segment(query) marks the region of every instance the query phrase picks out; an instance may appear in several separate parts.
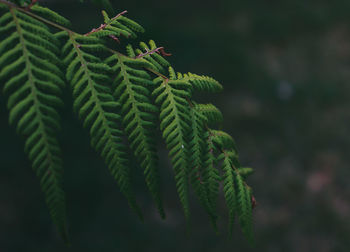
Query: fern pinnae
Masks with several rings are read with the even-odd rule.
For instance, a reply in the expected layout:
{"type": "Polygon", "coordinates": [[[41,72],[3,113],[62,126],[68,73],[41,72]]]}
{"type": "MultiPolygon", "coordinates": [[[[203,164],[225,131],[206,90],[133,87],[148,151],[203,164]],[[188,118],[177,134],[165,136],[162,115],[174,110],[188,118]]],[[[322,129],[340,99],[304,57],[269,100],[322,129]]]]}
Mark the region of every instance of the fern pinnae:
{"type": "Polygon", "coordinates": [[[191,172],[190,174],[192,187],[200,202],[203,206],[209,215],[212,223],[216,231],[217,229],[216,224],[217,216],[216,212],[209,200],[206,187],[207,185],[203,180],[204,161],[204,157],[206,148],[206,142],[204,138],[203,140],[203,135],[205,135],[205,124],[206,118],[198,111],[196,106],[191,106],[191,120],[190,147],[190,154],[191,172]]]}
{"type": "Polygon", "coordinates": [[[74,109],[78,112],[79,116],[84,122],[84,126],[90,129],[91,143],[94,148],[100,153],[112,174],[117,181],[121,191],[127,199],[130,206],[138,215],[142,220],[142,214],[136,202],[132,188],[130,178],[129,164],[127,154],[127,149],[122,138],[123,136],[120,128],[121,118],[117,113],[119,105],[113,98],[108,81],[109,79],[106,74],[111,71],[109,66],[101,62],[89,62],[88,59],[99,59],[90,55],[90,48],[99,48],[103,49],[103,46],[93,43],[94,41],[98,44],[98,39],[93,40],[84,36],[73,34],[68,34],[69,38],[64,49],[66,56],[66,65],[68,65],[67,78],[70,82],[73,88],[74,104],[74,109]],[[76,58],[69,57],[69,48],[75,52],[76,58]],[[75,58],[79,59],[78,63],[75,58]]]}
{"type": "Polygon", "coordinates": [[[235,142],[233,138],[227,133],[221,130],[215,130],[211,129],[211,132],[213,136],[213,140],[218,146],[221,150],[221,151],[225,150],[227,152],[225,153],[230,153],[231,158],[236,157],[234,158],[238,159],[238,155],[236,151],[237,150],[235,142]]]}
{"type": "Polygon", "coordinates": [[[237,200],[238,216],[242,231],[245,236],[253,246],[254,240],[252,218],[252,209],[251,196],[250,191],[248,187],[245,183],[242,177],[237,170],[234,171],[234,175],[236,186],[237,200]]]}
{"type": "Polygon", "coordinates": [[[252,174],[254,173],[254,169],[249,167],[240,167],[242,168],[238,168],[238,171],[241,176],[245,179],[246,178],[252,174]]]}
{"type": "Polygon", "coordinates": [[[118,41],[119,41],[118,37],[122,35],[127,38],[135,38],[137,37],[136,33],[143,33],[144,31],[143,27],[134,21],[122,15],[127,14],[127,11],[123,11],[111,19],[106,12],[102,10],[102,14],[104,18],[104,23],[100,25],[100,27],[92,29],[91,31],[85,34],[89,36],[104,37],[110,37],[118,41]]]}
{"type": "Polygon", "coordinates": [[[70,21],[63,17],[57,13],[53,11],[48,8],[38,5],[40,4],[35,4],[30,8],[32,12],[47,20],[50,20],[56,23],[57,24],[62,25],[65,27],[70,27],[71,25],[70,21]]]}
{"type": "Polygon", "coordinates": [[[155,42],[152,40],[149,41],[149,46],[144,42],[140,42],[140,48],[147,52],[146,53],[150,52],[154,52],[149,54],[149,58],[151,59],[152,57],[154,63],[155,62],[156,62],[166,69],[167,68],[170,66],[170,63],[163,57],[159,54],[165,49],[162,47],[157,47],[155,42]]]}
{"type": "Polygon", "coordinates": [[[14,24],[4,26],[13,29],[11,36],[6,39],[1,43],[0,47],[7,49],[9,53],[2,54],[0,58],[0,66],[8,65],[0,71],[0,79],[6,81],[3,90],[8,99],[9,118],[10,124],[15,124],[18,133],[25,138],[25,150],[32,163],[33,168],[40,180],[40,184],[46,199],[50,214],[59,231],[63,238],[67,241],[65,198],[62,186],[62,176],[63,170],[60,155],[61,151],[56,136],[57,132],[60,128],[59,119],[57,108],[61,106],[62,102],[59,96],[64,85],[62,78],[62,74],[59,69],[55,67],[55,62],[44,56],[47,49],[46,44],[41,41],[48,39],[54,42],[50,47],[54,51],[58,51],[57,42],[45,25],[35,20],[31,17],[19,12],[11,7],[5,18],[1,18],[1,26],[4,21],[14,24]],[[16,78],[10,78],[10,74],[17,72],[16,78]],[[13,19],[8,19],[9,13],[13,19]],[[23,25],[28,22],[32,25],[23,25]],[[34,27],[38,28],[36,34],[34,27]],[[30,34],[34,33],[36,37],[30,34]],[[9,49],[13,45],[13,49],[9,49]]]}
{"type": "MultiPolygon", "coordinates": [[[[191,120],[189,116],[189,106],[186,99],[190,97],[189,89],[190,85],[180,80],[166,79],[159,77],[154,80],[156,87],[153,92],[156,104],[161,108],[159,117],[160,119],[160,128],[162,132],[162,135],[168,147],[175,175],[176,186],[184,212],[186,220],[189,220],[190,214],[189,207],[188,184],[188,178],[190,166],[189,161],[189,152],[188,137],[190,129],[190,124],[191,120]]],[[[170,67],[170,72],[174,71],[170,67]]]]}
{"type": "MultiPolygon", "coordinates": [[[[251,219],[252,209],[250,193],[240,174],[240,165],[237,154],[235,142],[231,136],[225,132],[218,130],[214,130],[210,129],[206,126],[209,137],[208,140],[208,145],[213,148],[207,153],[207,157],[211,157],[206,168],[213,168],[210,170],[216,172],[210,176],[203,176],[210,179],[207,187],[209,199],[214,199],[216,198],[210,195],[217,195],[217,184],[214,186],[220,179],[218,174],[214,167],[213,162],[215,158],[213,154],[216,148],[221,153],[218,157],[217,160],[221,162],[221,168],[223,172],[223,188],[225,199],[229,212],[229,234],[232,234],[234,219],[237,213],[244,234],[251,243],[253,243],[253,235],[251,219]],[[213,179],[217,176],[217,182],[213,179]]],[[[196,105],[198,111],[202,113],[206,118],[205,122],[211,121],[213,122],[220,118],[221,118],[221,112],[212,105],[196,105]]],[[[253,169],[246,169],[241,171],[242,173],[247,172],[247,174],[251,173],[253,169]]],[[[180,77],[187,78],[186,76],[179,75],[180,77]]]]}
{"type": "Polygon", "coordinates": [[[184,74],[184,78],[192,84],[192,87],[194,91],[200,91],[213,93],[217,92],[221,92],[223,89],[222,85],[219,82],[212,78],[207,76],[199,75],[191,73],[186,73],[188,74],[184,74]]]}
{"type": "Polygon", "coordinates": [[[160,178],[158,168],[158,159],[156,149],[155,137],[156,121],[156,114],[158,114],[158,108],[151,103],[149,88],[154,85],[148,73],[143,70],[141,65],[148,66],[147,62],[143,60],[130,58],[118,53],[106,60],[111,64],[113,72],[117,75],[113,84],[114,96],[122,105],[123,124],[130,143],[130,145],[139,161],[141,166],[144,170],[147,185],[157,206],[159,212],[162,218],[166,218],[160,193],[160,178]]]}
{"type": "Polygon", "coordinates": [[[234,178],[234,172],[232,168],[232,163],[231,158],[225,153],[227,152],[224,152],[217,158],[222,161],[223,179],[223,188],[226,204],[228,208],[229,212],[229,235],[231,235],[233,230],[234,218],[237,211],[236,208],[236,204],[237,200],[236,199],[235,185],[234,178]]]}
{"type": "Polygon", "coordinates": [[[201,114],[202,114],[206,117],[207,121],[207,125],[209,126],[213,125],[217,125],[218,123],[222,123],[223,119],[223,116],[220,110],[212,104],[196,104],[197,109],[199,110],[201,114]]]}
{"type": "MultiPolygon", "coordinates": [[[[241,169],[234,140],[230,135],[225,132],[217,130],[211,130],[214,137],[213,140],[222,154],[218,158],[222,163],[221,167],[224,173],[224,191],[226,203],[229,210],[229,233],[232,234],[232,228],[235,214],[236,215],[237,213],[242,232],[252,245],[254,242],[252,224],[252,207],[250,191],[240,172],[241,169]]],[[[252,172],[250,168],[247,172],[252,172]]]]}
{"type": "Polygon", "coordinates": [[[212,139],[213,137],[209,130],[206,130],[204,137],[206,144],[204,153],[203,181],[206,186],[205,187],[207,192],[208,198],[210,204],[212,209],[215,209],[217,204],[217,200],[219,192],[219,183],[221,180],[221,176],[220,178],[219,172],[216,167],[216,163],[217,161],[215,153],[215,146],[212,139]]]}
{"type": "Polygon", "coordinates": [[[170,66],[170,64],[164,57],[159,54],[161,49],[162,51],[164,47],[157,47],[154,41],[150,39],[149,43],[149,47],[145,42],[140,42],[140,48],[142,49],[136,48],[132,54],[134,54],[136,58],[140,58],[144,59],[149,62],[152,66],[152,69],[155,70],[157,75],[161,74],[162,75],[166,75],[170,66]]]}

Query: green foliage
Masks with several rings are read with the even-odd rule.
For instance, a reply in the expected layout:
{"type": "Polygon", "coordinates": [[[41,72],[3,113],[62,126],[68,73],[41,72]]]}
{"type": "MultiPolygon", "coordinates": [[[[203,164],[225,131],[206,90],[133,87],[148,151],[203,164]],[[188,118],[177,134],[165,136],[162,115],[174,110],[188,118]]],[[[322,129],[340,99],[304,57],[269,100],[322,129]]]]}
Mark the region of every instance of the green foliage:
{"type": "Polygon", "coordinates": [[[61,94],[65,83],[63,74],[57,65],[60,65],[60,60],[56,55],[59,51],[59,44],[57,40],[45,24],[15,9],[12,8],[0,17],[1,34],[4,39],[0,43],[0,78],[3,88],[3,93],[7,98],[7,106],[9,110],[9,122],[16,127],[17,131],[25,140],[25,150],[32,163],[33,168],[40,180],[41,187],[44,193],[50,213],[61,234],[66,238],[65,211],[65,198],[61,183],[63,170],[61,156],[61,151],[56,136],[57,132],[60,128],[60,122],[57,110],[62,105],[61,94]]]}
{"type": "Polygon", "coordinates": [[[117,42],[122,38],[137,38],[137,33],[145,31],[140,25],[124,16],[125,11],[111,18],[103,11],[104,23],[87,34],[82,35],[68,29],[69,21],[47,8],[36,5],[29,8],[23,8],[0,0],[1,14],[0,27],[0,78],[9,111],[9,122],[16,127],[17,131],[25,140],[25,149],[41,184],[50,213],[62,236],[67,239],[64,195],[61,183],[63,170],[59,145],[55,135],[60,127],[58,109],[62,104],[61,95],[66,83],[70,84],[73,100],[73,108],[84,126],[89,132],[92,146],[103,159],[127,200],[131,208],[142,218],[142,214],[135,199],[130,173],[130,161],[134,156],[143,170],[147,186],[154,200],[161,217],[165,217],[163,206],[159,172],[156,135],[158,126],[167,147],[173,168],[177,190],[186,220],[190,220],[190,185],[201,204],[208,214],[215,229],[218,216],[216,208],[220,185],[223,182],[223,191],[229,212],[229,231],[231,235],[235,216],[237,215],[244,234],[252,243],[253,239],[251,191],[244,179],[253,172],[251,168],[242,168],[239,163],[236,146],[231,136],[225,132],[208,128],[214,127],[223,120],[221,112],[212,104],[198,104],[192,99],[194,92],[220,92],[223,86],[213,78],[189,73],[185,74],[177,73],[164,57],[169,55],[151,39],[148,44],[141,42],[136,50],[129,44],[124,52],[117,42]]]}
{"type": "Polygon", "coordinates": [[[237,210],[236,209],[236,203],[237,203],[235,186],[234,177],[234,171],[232,168],[233,165],[230,156],[225,153],[222,153],[219,157],[222,161],[222,169],[224,173],[223,188],[225,196],[226,203],[228,208],[229,208],[229,232],[232,233],[233,224],[235,215],[237,210]]]}
{"type": "Polygon", "coordinates": [[[207,120],[207,124],[210,125],[217,125],[217,124],[222,122],[223,120],[223,116],[220,110],[217,108],[212,104],[197,104],[196,107],[196,109],[200,111],[200,113],[204,115],[207,120]]]}
{"type": "MultiPolygon", "coordinates": [[[[211,150],[207,148],[207,143],[205,138],[202,137],[206,135],[205,121],[206,123],[207,119],[198,109],[198,105],[191,108],[191,130],[189,134],[190,138],[190,169],[191,183],[193,187],[194,191],[198,198],[200,202],[203,206],[209,215],[211,219],[213,225],[216,230],[216,225],[217,215],[215,209],[216,203],[212,204],[211,201],[215,202],[215,198],[210,200],[210,194],[207,193],[210,189],[208,181],[204,181],[204,173],[206,165],[205,161],[206,161],[205,157],[210,154],[211,150]]],[[[216,188],[218,184],[215,180],[215,178],[219,180],[218,174],[215,174],[213,178],[216,188]]],[[[216,170],[215,167],[211,167],[215,173],[216,170]]],[[[217,187],[215,190],[217,195],[218,192],[217,187]]]]}
{"type": "Polygon", "coordinates": [[[141,166],[144,170],[147,185],[157,205],[160,214],[164,219],[165,215],[160,194],[160,181],[158,169],[158,160],[155,141],[156,129],[156,116],[158,109],[151,101],[151,94],[150,90],[153,85],[151,77],[143,68],[149,66],[146,60],[132,58],[116,53],[108,58],[106,62],[112,65],[112,70],[116,75],[112,87],[114,97],[122,106],[121,110],[123,125],[132,149],[135,155],[139,160],[141,166]]]}
{"type": "Polygon", "coordinates": [[[91,51],[102,51],[104,48],[99,39],[94,37],[89,37],[68,33],[68,38],[66,43],[63,47],[64,62],[67,66],[67,71],[66,76],[72,87],[74,102],[73,106],[79,117],[84,123],[84,127],[88,127],[91,138],[91,144],[95,149],[104,159],[112,174],[118,182],[121,192],[125,195],[132,209],[134,209],[142,219],[142,213],[136,203],[132,189],[130,179],[129,163],[128,159],[127,148],[122,140],[123,134],[121,127],[121,119],[119,114],[115,113],[120,105],[113,97],[110,88],[110,79],[108,75],[111,70],[108,65],[102,63],[100,59],[91,54],[91,51]]]}
{"type": "Polygon", "coordinates": [[[175,175],[176,184],[180,199],[186,218],[189,219],[190,215],[188,193],[188,176],[190,169],[189,156],[190,158],[189,134],[191,126],[190,111],[187,100],[190,96],[190,84],[181,80],[177,80],[173,78],[171,79],[159,77],[155,80],[156,87],[152,94],[155,98],[155,102],[160,108],[160,112],[159,116],[160,120],[160,128],[171,157],[175,175]]]}
{"type": "Polygon", "coordinates": [[[222,180],[217,167],[217,161],[216,148],[214,144],[212,139],[212,135],[209,130],[204,134],[205,147],[204,152],[205,152],[204,156],[203,173],[203,184],[206,185],[206,191],[209,203],[212,209],[215,209],[217,204],[217,200],[219,192],[219,184],[222,180]]]}

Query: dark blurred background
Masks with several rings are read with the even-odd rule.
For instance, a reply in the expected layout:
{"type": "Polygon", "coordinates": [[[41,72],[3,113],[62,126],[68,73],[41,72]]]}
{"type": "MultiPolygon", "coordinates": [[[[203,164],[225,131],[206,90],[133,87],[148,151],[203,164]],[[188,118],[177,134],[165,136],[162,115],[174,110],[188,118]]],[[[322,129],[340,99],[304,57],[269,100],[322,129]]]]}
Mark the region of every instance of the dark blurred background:
{"type": "MultiPolygon", "coordinates": [[[[143,25],[147,32],[141,39],[152,39],[174,55],[169,58],[176,71],[210,75],[221,82],[225,89],[223,93],[200,98],[218,106],[224,113],[223,129],[235,137],[243,166],[255,167],[256,173],[247,181],[253,188],[258,205],[254,210],[256,248],[250,248],[237,225],[232,240],[227,240],[227,217],[223,197],[218,204],[222,217],[219,223],[221,234],[216,235],[199,203],[192,196],[192,226],[190,235],[186,236],[184,219],[176,193],[174,180],[165,149],[160,147],[162,181],[167,218],[164,222],[159,218],[143,181],[142,171],[136,170],[134,176],[138,200],[143,207],[145,218],[144,224],[131,212],[104,164],[91,148],[87,134],[71,111],[70,95],[66,93],[66,107],[61,111],[63,128],[59,137],[64,154],[65,170],[64,186],[67,194],[69,223],[72,246],[67,248],[58,236],[49,216],[38,182],[23,151],[23,142],[8,125],[5,102],[0,100],[0,251],[82,251],[86,252],[107,251],[252,251],[345,252],[350,250],[350,166],[350,84],[350,1],[340,0],[325,1],[265,0],[167,1],[152,0],[144,1],[112,1],[117,13],[128,9],[128,16],[143,25]]],[[[76,31],[87,32],[101,23],[100,9],[90,3],[69,0],[41,1],[71,20],[76,31]]]]}

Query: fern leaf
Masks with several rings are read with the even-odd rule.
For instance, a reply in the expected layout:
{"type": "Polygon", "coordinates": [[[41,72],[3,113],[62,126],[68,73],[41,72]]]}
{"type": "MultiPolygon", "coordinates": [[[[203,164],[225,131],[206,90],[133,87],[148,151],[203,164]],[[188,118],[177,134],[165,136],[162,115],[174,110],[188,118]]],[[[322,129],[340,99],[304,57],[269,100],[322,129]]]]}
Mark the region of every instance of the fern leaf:
{"type": "Polygon", "coordinates": [[[128,44],[126,47],[126,50],[127,54],[130,58],[134,58],[136,57],[135,52],[132,46],[133,45],[128,44]]]}
{"type": "Polygon", "coordinates": [[[240,175],[244,178],[246,178],[252,174],[254,173],[254,169],[247,167],[240,167],[242,168],[238,168],[238,171],[240,175]]]}
{"type": "Polygon", "coordinates": [[[190,85],[180,80],[158,78],[154,80],[156,87],[152,93],[155,98],[155,102],[160,108],[160,129],[167,145],[174,169],[176,185],[177,189],[184,212],[186,219],[189,220],[190,213],[189,208],[188,189],[189,159],[190,148],[188,138],[191,121],[187,99],[191,96],[189,91],[190,85]]]}
{"type": "Polygon", "coordinates": [[[94,29],[90,32],[85,35],[88,35],[102,37],[110,36],[115,37],[117,40],[121,35],[127,38],[134,38],[138,37],[136,33],[143,33],[144,31],[143,27],[134,21],[124,16],[123,15],[127,12],[125,11],[119,14],[112,18],[110,18],[106,12],[102,11],[105,23],[103,24],[98,28],[94,29]]]}
{"type": "Polygon", "coordinates": [[[231,235],[233,230],[234,218],[237,210],[236,209],[236,194],[235,190],[234,173],[232,166],[231,158],[225,153],[223,153],[217,158],[222,161],[222,169],[224,173],[223,178],[224,176],[223,185],[223,189],[227,207],[228,207],[229,213],[229,235],[231,235]]]}
{"type": "Polygon", "coordinates": [[[158,114],[158,108],[152,104],[150,99],[151,95],[149,89],[154,85],[148,73],[143,70],[142,66],[148,67],[147,61],[140,59],[133,59],[120,54],[115,54],[106,60],[112,67],[112,69],[116,76],[113,86],[114,96],[122,105],[122,109],[123,124],[129,140],[130,145],[144,170],[147,185],[157,206],[159,213],[163,219],[165,215],[160,194],[160,180],[158,168],[158,160],[155,139],[155,131],[156,127],[155,122],[157,121],[156,114],[158,114]]]}
{"type": "Polygon", "coordinates": [[[140,42],[140,48],[142,49],[136,49],[133,54],[135,54],[137,58],[142,58],[146,60],[153,66],[152,68],[156,70],[158,72],[163,74],[167,74],[170,63],[162,56],[159,53],[162,48],[163,47],[157,47],[154,41],[150,40],[148,45],[144,42],[140,42]]]}
{"type": "MultiPolygon", "coordinates": [[[[233,138],[225,132],[207,128],[222,122],[222,113],[213,104],[197,104],[190,99],[195,91],[216,92],[223,90],[221,84],[212,78],[189,73],[176,73],[164,56],[171,56],[151,40],[147,43],[141,42],[139,48],[134,50],[130,44],[126,47],[127,56],[107,48],[104,38],[111,38],[119,42],[119,37],[135,38],[138,32],[144,32],[142,26],[124,16],[126,10],[111,18],[103,10],[104,24],[81,36],[63,27],[70,25],[68,20],[56,13],[29,0],[9,0],[10,2],[0,1],[0,35],[0,83],[7,100],[10,124],[15,126],[17,131],[25,140],[25,150],[39,179],[52,218],[62,236],[66,239],[65,201],[61,183],[63,170],[59,144],[56,138],[57,132],[60,128],[60,118],[57,110],[63,103],[60,96],[65,85],[62,67],[66,66],[65,77],[71,84],[74,102],[73,107],[85,127],[89,130],[92,147],[101,155],[132,209],[142,218],[141,212],[136,202],[131,183],[129,147],[133,152],[144,171],[145,180],[161,216],[165,217],[162,203],[155,133],[158,121],[160,121],[160,129],[167,146],[173,167],[177,190],[186,220],[190,219],[189,200],[189,179],[196,195],[208,214],[215,228],[217,218],[216,207],[220,181],[222,182],[225,199],[229,212],[229,231],[231,235],[235,216],[237,215],[244,235],[253,243],[251,188],[245,184],[244,179],[254,171],[250,168],[242,168],[239,162],[237,149],[233,138]],[[46,23],[63,31],[53,35],[46,23]],[[101,60],[109,53],[114,53],[106,61],[101,60]],[[150,73],[159,77],[152,80],[150,73]],[[63,47],[58,40],[65,40],[63,47]]],[[[97,1],[105,4],[112,10],[108,0],[97,1]]]]}
{"type": "Polygon", "coordinates": [[[221,178],[218,171],[216,167],[216,162],[217,160],[215,155],[215,151],[216,149],[212,139],[212,134],[207,130],[204,135],[203,137],[205,140],[206,145],[205,148],[203,176],[203,182],[204,182],[208,197],[208,199],[212,209],[215,209],[217,204],[217,199],[219,192],[219,183],[221,180],[221,178]]]}
{"type": "Polygon", "coordinates": [[[3,27],[7,27],[6,32],[11,34],[0,43],[0,80],[4,82],[3,92],[8,97],[7,104],[10,124],[15,125],[18,133],[25,139],[25,150],[40,181],[41,188],[45,195],[47,205],[52,218],[63,238],[67,241],[65,198],[62,186],[62,169],[61,151],[56,136],[57,132],[60,128],[59,117],[57,110],[63,104],[60,96],[61,90],[64,86],[63,76],[56,64],[59,60],[53,53],[49,53],[52,57],[46,57],[49,49],[55,52],[59,51],[57,47],[58,42],[44,24],[14,9],[10,8],[0,19],[0,23],[3,27]]]}
{"type": "Polygon", "coordinates": [[[154,53],[150,54],[150,58],[152,58],[162,66],[162,67],[167,68],[171,65],[170,64],[165,58],[161,56],[159,50],[163,47],[157,47],[155,42],[152,40],[149,41],[149,46],[145,43],[144,42],[140,42],[140,47],[142,50],[147,52],[155,50],[158,53],[154,53]]]}
{"type": "Polygon", "coordinates": [[[252,210],[251,197],[249,189],[244,183],[243,179],[239,173],[239,172],[235,171],[234,174],[236,186],[237,187],[236,192],[237,201],[238,209],[238,216],[242,231],[245,236],[251,244],[254,244],[254,240],[252,222],[252,210]]]}
{"type": "MultiPolygon", "coordinates": [[[[232,150],[230,149],[237,150],[236,145],[234,140],[230,135],[223,131],[219,130],[211,130],[211,132],[213,135],[213,141],[223,150],[232,150]]],[[[238,156],[235,152],[234,155],[238,157],[238,156]]]]}
{"type": "Polygon", "coordinates": [[[196,106],[191,108],[191,121],[190,146],[190,154],[191,174],[190,172],[191,179],[191,183],[198,198],[200,202],[203,206],[209,215],[211,219],[213,225],[216,230],[216,225],[217,215],[215,210],[209,201],[206,185],[203,180],[204,157],[206,148],[206,142],[203,138],[206,130],[204,122],[206,121],[206,118],[198,111],[196,106]]]}
{"type": "Polygon", "coordinates": [[[196,107],[207,119],[207,122],[208,126],[211,125],[217,125],[217,124],[222,122],[223,121],[223,117],[221,111],[212,104],[197,104],[196,107]]]}
{"type": "Polygon", "coordinates": [[[192,85],[194,91],[214,92],[221,92],[223,89],[222,85],[219,82],[212,78],[207,76],[201,76],[196,74],[190,73],[186,74],[184,74],[184,79],[188,80],[192,85]]]}
{"type": "Polygon", "coordinates": [[[62,25],[66,27],[70,27],[71,25],[70,21],[65,18],[57,13],[49,9],[50,8],[43,7],[37,4],[36,4],[31,7],[31,11],[36,14],[48,20],[50,20],[58,24],[62,25]]]}
{"type": "Polygon", "coordinates": [[[141,212],[135,200],[134,194],[131,186],[129,164],[127,152],[127,148],[123,142],[123,134],[121,128],[121,119],[118,111],[120,106],[114,99],[111,92],[108,75],[111,71],[110,67],[89,52],[91,48],[103,48],[98,39],[74,34],[69,34],[69,38],[63,49],[65,56],[65,64],[68,65],[67,72],[67,78],[70,82],[73,89],[74,102],[73,107],[83,122],[85,127],[90,130],[91,144],[95,149],[103,158],[111,173],[118,183],[121,191],[127,199],[131,208],[142,218],[141,212]]]}

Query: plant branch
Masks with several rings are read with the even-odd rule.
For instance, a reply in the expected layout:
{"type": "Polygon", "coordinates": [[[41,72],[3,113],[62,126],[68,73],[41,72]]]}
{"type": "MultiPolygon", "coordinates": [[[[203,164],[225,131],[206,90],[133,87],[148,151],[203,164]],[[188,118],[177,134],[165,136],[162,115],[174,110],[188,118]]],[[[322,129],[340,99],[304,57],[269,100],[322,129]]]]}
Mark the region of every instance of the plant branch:
{"type": "Polygon", "coordinates": [[[121,16],[127,13],[127,10],[124,10],[124,11],[118,14],[114,17],[108,22],[100,25],[100,27],[96,28],[94,28],[89,32],[83,35],[86,36],[87,36],[98,31],[103,30],[106,26],[110,24],[115,20],[121,16]]]}
{"type": "Polygon", "coordinates": [[[173,55],[171,53],[167,53],[164,51],[164,47],[160,47],[156,48],[152,50],[148,51],[150,50],[147,50],[147,48],[145,53],[142,53],[136,56],[136,58],[142,58],[142,57],[156,53],[161,54],[163,56],[169,56],[173,55]]]}

